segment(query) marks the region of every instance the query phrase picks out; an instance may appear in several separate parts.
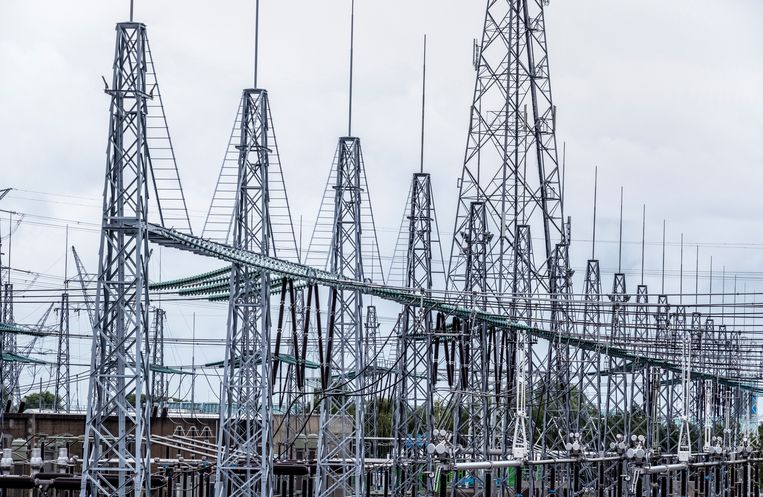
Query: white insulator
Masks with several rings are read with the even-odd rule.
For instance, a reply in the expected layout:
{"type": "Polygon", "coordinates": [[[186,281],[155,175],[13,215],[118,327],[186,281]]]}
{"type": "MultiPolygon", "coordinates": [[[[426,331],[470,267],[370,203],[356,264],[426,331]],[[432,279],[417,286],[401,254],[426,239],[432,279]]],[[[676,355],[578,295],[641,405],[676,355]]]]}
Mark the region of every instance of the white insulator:
{"type": "Polygon", "coordinates": [[[68,454],[68,449],[65,447],[61,448],[59,448],[59,454],[56,463],[60,468],[64,468],[68,465],[69,461],[68,454]]]}
{"type": "Polygon", "coordinates": [[[30,460],[30,466],[34,468],[39,468],[43,466],[43,461],[41,452],[41,448],[32,448],[32,454],[30,460]]]}
{"type": "Polygon", "coordinates": [[[12,449],[8,448],[2,450],[2,458],[0,458],[0,468],[4,469],[9,469],[13,467],[12,449]]]}
{"type": "Polygon", "coordinates": [[[525,459],[527,456],[527,450],[525,447],[521,446],[517,446],[512,449],[512,454],[515,459],[525,459]]]}
{"type": "Polygon", "coordinates": [[[678,461],[681,462],[687,462],[690,460],[691,456],[691,450],[679,449],[677,455],[678,461]]]}

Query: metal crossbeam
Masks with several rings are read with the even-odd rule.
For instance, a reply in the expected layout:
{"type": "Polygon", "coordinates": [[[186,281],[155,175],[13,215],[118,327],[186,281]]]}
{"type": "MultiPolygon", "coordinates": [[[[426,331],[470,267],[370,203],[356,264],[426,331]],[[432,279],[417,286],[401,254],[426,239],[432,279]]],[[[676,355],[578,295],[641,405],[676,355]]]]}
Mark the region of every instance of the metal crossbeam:
{"type": "MultiPolygon", "coordinates": [[[[298,281],[306,281],[344,290],[356,290],[363,294],[373,296],[403,305],[419,305],[447,315],[484,322],[497,328],[506,328],[512,330],[525,330],[530,336],[544,340],[552,341],[560,339],[559,334],[537,326],[526,325],[505,314],[479,310],[454,304],[448,299],[422,296],[420,292],[368,282],[361,282],[308,266],[261,255],[182,233],[149,223],[148,229],[151,242],[232,263],[236,262],[298,281]]],[[[621,344],[607,346],[603,353],[607,356],[619,357],[629,361],[640,360],[644,363],[660,367],[670,371],[680,372],[680,365],[665,359],[644,355],[643,351],[634,352],[621,344]]],[[[742,378],[736,378],[692,369],[692,377],[699,379],[714,379],[720,383],[750,391],[763,393],[763,388],[742,378]]],[[[570,346],[590,350],[602,350],[600,342],[574,335],[560,338],[570,346]]]]}

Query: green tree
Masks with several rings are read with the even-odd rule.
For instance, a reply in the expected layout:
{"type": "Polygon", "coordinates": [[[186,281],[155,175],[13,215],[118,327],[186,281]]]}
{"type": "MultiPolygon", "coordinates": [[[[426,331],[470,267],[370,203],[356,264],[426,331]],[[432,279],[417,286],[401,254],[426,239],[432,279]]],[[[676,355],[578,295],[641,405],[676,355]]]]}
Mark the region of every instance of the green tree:
{"type": "MultiPolygon", "coordinates": [[[[134,392],[127,395],[126,398],[127,403],[131,406],[134,406],[135,404],[136,397],[134,392]]],[[[141,397],[141,401],[145,404],[146,400],[146,395],[142,393],[141,397]]]]}
{"type": "MultiPolygon", "coordinates": [[[[376,419],[377,423],[376,428],[376,435],[380,437],[391,437],[392,435],[393,414],[392,407],[392,403],[389,399],[383,398],[379,399],[373,398],[366,405],[366,420],[368,424],[373,418],[374,411],[376,411],[376,419]]],[[[370,425],[366,429],[371,428],[370,425]]]]}
{"type": "Polygon", "coordinates": [[[32,393],[23,398],[27,408],[36,409],[40,408],[43,409],[52,409],[55,407],[60,407],[60,402],[56,399],[54,394],[48,391],[45,391],[41,393],[32,393]]]}

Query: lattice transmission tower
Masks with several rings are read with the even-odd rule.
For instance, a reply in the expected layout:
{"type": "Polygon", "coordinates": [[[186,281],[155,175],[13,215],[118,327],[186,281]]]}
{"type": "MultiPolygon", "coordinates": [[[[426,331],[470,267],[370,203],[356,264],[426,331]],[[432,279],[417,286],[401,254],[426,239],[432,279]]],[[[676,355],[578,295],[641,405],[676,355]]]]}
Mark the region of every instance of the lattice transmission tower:
{"type": "MultiPolygon", "coordinates": [[[[272,359],[270,317],[270,276],[246,266],[234,263],[231,270],[228,321],[218,436],[218,447],[216,477],[216,496],[272,496],[273,488],[273,449],[271,363],[272,359]]],[[[243,91],[239,115],[238,166],[232,234],[232,246],[265,255],[274,255],[269,206],[269,129],[270,117],[267,91],[259,89],[248,89],[243,91]]]]}
{"type": "MultiPolygon", "coordinates": [[[[543,0],[487,0],[481,42],[474,47],[475,84],[447,277],[448,290],[459,293],[462,305],[510,314],[516,321],[535,326],[541,319],[552,322],[553,329],[569,331],[574,320],[565,297],[571,290],[571,272],[569,266],[569,223],[564,220],[560,166],[557,149],[555,109],[552,98],[543,0]],[[529,302],[537,296],[547,296],[550,304],[542,308],[529,302]],[[531,236],[541,237],[540,248],[532,247],[531,236]]],[[[459,390],[453,395],[455,432],[469,459],[486,460],[508,452],[509,444],[517,458],[534,457],[536,442],[541,449],[564,450],[560,433],[571,431],[567,387],[559,384],[568,376],[569,356],[567,343],[540,345],[505,329],[513,358],[504,361],[491,344],[505,341],[492,338],[493,330],[464,322],[460,347],[465,351],[458,360],[464,373],[459,390]],[[545,416],[555,423],[535,422],[527,406],[527,399],[555,399],[545,416]],[[494,373],[511,366],[514,385],[502,390],[513,395],[499,395],[501,376],[494,373]]],[[[475,492],[490,492],[491,472],[476,476],[475,492]]]]}
{"type": "MultiPolygon", "coordinates": [[[[427,443],[431,442],[434,428],[434,390],[436,381],[432,347],[433,325],[431,311],[416,305],[404,307],[398,346],[399,354],[399,379],[394,406],[394,450],[395,468],[392,474],[394,495],[399,496],[418,494],[419,480],[424,477],[423,491],[425,495],[433,495],[433,481],[426,477],[433,469],[432,455],[426,450],[427,443]]],[[[428,173],[417,173],[413,175],[408,205],[408,240],[406,258],[406,287],[420,291],[423,297],[431,295],[433,280],[433,239],[437,243],[436,226],[431,178],[428,173]]]]}
{"type": "Polygon", "coordinates": [[[151,399],[152,408],[156,409],[158,415],[167,407],[168,398],[168,379],[165,370],[164,338],[165,334],[166,311],[159,307],[153,308],[150,332],[151,342],[151,360],[152,376],[151,399]]]}
{"type": "Polygon", "coordinates": [[[84,441],[81,495],[105,496],[146,495],[151,492],[150,471],[151,440],[150,435],[150,370],[148,269],[150,252],[148,247],[149,187],[153,189],[157,219],[165,226],[190,232],[191,228],[153,61],[144,23],[130,21],[116,24],[116,41],[112,81],[106,92],[111,98],[99,263],[93,321],[94,325],[86,423],[84,441]]]}
{"type": "Polygon", "coordinates": [[[124,497],[129,491],[137,496],[150,493],[150,418],[149,407],[142,398],[147,391],[149,377],[149,355],[146,349],[148,334],[148,238],[145,225],[148,221],[149,154],[146,141],[148,105],[146,27],[140,23],[129,22],[117,24],[116,50],[111,87],[107,91],[111,98],[108,151],[95,312],[95,324],[88,398],[92,399],[87,413],[81,495],[103,495],[124,497]],[[117,431],[110,428],[106,422],[111,415],[117,418],[117,431]],[[127,399],[130,393],[135,395],[134,405],[128,404],[127,399]],[[117,461],[113,468],[107,461],[117,461]]]}
{"type": "Polygon", "coordinates": [[[477,73],[464,163],[461,179],[449,270],[449,287],[454,290],[463,290],[467,255],[459,247],[458,234],[468,230],[472,202],[484,202],[486,214],[486,230],[494,235],[489,246],[491,258],[486,269],[486,283],[489,291],[496,294],[512,292],[513,286],[517,232],[520,225],[531,225],[533,234],[543,234],[541,257],[532,267],[534,279],[549,292],[551,283],[550,266],[555,246],[566,241],[562,212],[562,194],[555,131],[555,108],[552,102],[543,0],[488,0],[481,43],[475,46],[475,66],[477,73]]]}
{"type": "Polygon", "coordinates": [[[70,364],[70,316],[69,293],[66,291],[62,293],[59,311],[59,326],[58,349],[56,357],[54,410],[68,412],[71,406],[71,398],[70,387],[71,383],[70,364]]]}
{"type": "MultiPolygon", "coordinates": [[[[361,393],[365,384],[365,366],[361,293],[356,290],[334,290],[331,297],[329,335],[326,345],[326,359],[330,373],[324,376],[327,382],[321,403],[315,487],[315,497],[337,496],[346,497],[363,494],[364,488],[364,400],[361,393]]],[[[364,272],[361,236],[361,204],[363,161],[359,137],[341,137],[336,154],[334,196],[334,220],[330,259],[330,269],[332,273],[360,281],[364,280],[364,272]]]]}
{"type": "MultiPolygon", "coordinates": [[[[2,255],[6,255],[2,251],[2,241],[0,238],[0,322],[6,325],[11,325],[15,324],[14,311],[14,287],[11,281],[10,260],[10,235],[9,238],[7,279],[3,280],[4,269],[2,265],[2,255]]],[[[12,404],[17,397],[15,379],[19,367],[15,362],[2,360],[0,364],[0,420],[7,404],[12,404]]],[[[4,332],[0,338],[0,354],[15,354],[17,347],[17,334],[10,332],[4,332]]]]}

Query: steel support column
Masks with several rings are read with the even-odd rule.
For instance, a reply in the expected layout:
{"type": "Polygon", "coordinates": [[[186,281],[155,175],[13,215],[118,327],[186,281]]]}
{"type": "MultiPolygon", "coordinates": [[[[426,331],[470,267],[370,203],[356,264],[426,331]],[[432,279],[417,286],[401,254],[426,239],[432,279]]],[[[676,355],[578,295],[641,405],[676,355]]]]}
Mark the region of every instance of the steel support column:
{"type": "MultiPolygon", "coordinates": [[[[231,269],[225,361],[222,383],[215,492],[218,497],[270,497],[273,493],[273,467],[271,358],[269,305],[270,299],[270,276],[243,265],[234,264],[231,269]]],[[[269,189],[268,185],[269,151],[268,135],[269,123],[268,93],[261,89],[248,89],[243,91],[241,104],[237,186],[233,220],[233,247],[265,255],[273,253],[269,207],[269,189]]]]}

